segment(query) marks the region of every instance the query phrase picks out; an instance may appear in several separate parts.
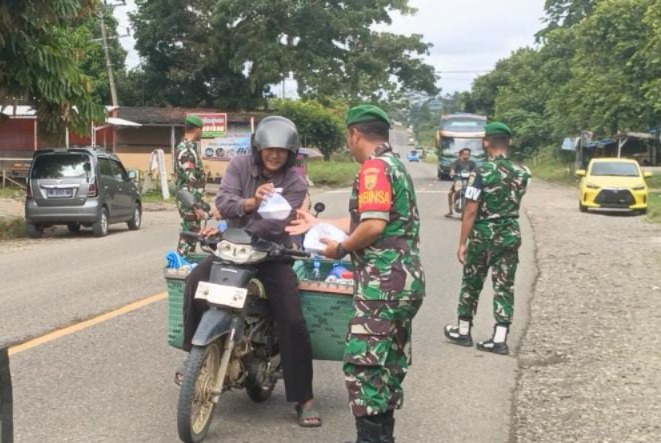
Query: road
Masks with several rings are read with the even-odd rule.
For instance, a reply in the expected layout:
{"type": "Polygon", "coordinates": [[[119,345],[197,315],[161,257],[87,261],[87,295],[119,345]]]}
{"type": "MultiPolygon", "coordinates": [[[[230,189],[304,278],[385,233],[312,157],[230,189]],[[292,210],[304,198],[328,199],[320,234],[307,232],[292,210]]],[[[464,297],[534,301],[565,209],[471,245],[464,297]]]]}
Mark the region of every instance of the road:
{"type": "MultiPolygon", "coordinates": [[[[178,442],[175,420],[178,387],[172,382],[173,372],[185,354],[169,347],[166,340],[166,304],[162,295],[165,289],[162,273],[165,252],[174,247],[177,234],[176,212],[145,213],[145,227],[136,233],[116,226],[107,238],[97,239],[85,234],[74,236],[59,232],[42,239],[0,248],[0,266],[6,278],[0,290],[1,317],[0,341],[18,342],[69,325],[78,325],[33,343],[28,349],[15,348],[11,360],[15,397],[16,442],[178,442]],[[125,311],[97,317],[150,296],[143,306],[130,306],[125,311]],[[79,323],[94,318],[97,324],[79,323]]],[[[406,400],[404,409],[397,414],[397,442],[454,442],[489,443],[509,441],[511,397],[517,374],[517,356],[501,357],[450,345],[443,338],[442,325],[456,321],[456,303],[462,271],[455,258],[460,222],[444,218],[448,182],[436,182],[434,164],[406,164],[415,181],[422,218],[422,254],[427,276],[427,298],[414,323],[414,362],[405,384],[406,400]]],[[[279,384],[270,400],[259,405],[252,403],[242,391],[224,395],[208,441],[229,443],[288,442],[342,442],[355,437],[354,424],[349,413],[340,362],[315,362],[315,395],[325,423],[321,429],[301,429],[296,424],[293,406],[285,403],[283,385],[279,384]]],[[[515,350],[528,319],[527,306],[535,274],[533,239],[528,221],[523,219],[524,240],[517,284],[517,312],[510,343],[515,350]]],[[[490,291],[484,293],[473,336],[478,340],[490,336],[492,327],[490,291]]],[[[345,215],[349,191],[337,190],[314,196],[327,204],[329,217],[345,215]]],[[[396,130],[392,142],[406,159],[406,133],[396,130]]]]}

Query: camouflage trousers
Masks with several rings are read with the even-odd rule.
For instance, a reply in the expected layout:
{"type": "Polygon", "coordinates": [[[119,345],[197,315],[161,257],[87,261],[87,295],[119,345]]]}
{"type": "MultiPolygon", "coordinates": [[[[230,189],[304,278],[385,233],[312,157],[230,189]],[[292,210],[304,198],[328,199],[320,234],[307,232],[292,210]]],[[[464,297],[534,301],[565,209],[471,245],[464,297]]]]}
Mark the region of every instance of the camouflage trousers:
{"type": "MultiPolygon", "coordinates": [[[[181,219],[180,232],[186,231],[195,232],[199,232],[201,229],[201,224],[197,217],[196,213],[193,211],[186,211],[179,207],[178,208],[181,219]]],[[[183,257],[187,256],[190,252],[195,252],[196,242],[187,239],[180,235],[177,247],[177,253],[183,257]]]]}
{"type": "Polygon", "coordinates": [[[350,324],[344,358],[344,368],[346,386],[348,390],[351,413],[355,416],[359,417],[384,413],[390,410],[399,409],[403,404],[403,391],[402,384],[411,363],[411,344],[412,320],[422,304],[422,300],[403,300],[395,301],[373,300],[355,300],[356,313],[350,324]]]}
{"type": "Polygon", "coordinates": [[[469,241],[463,273],[463,277],[458,306],[458,317],[471,320],[476,313],[480,294],[483,288],[490,267],[491,268],[493,289],[493,310],[495,322],[507,324],[512,323],[514,302],[514,288],[515,276],[518,264],[518,250],[520,242],[502,241],[495,237],[487,239],[479,236],[472,236],[469,241]]]}

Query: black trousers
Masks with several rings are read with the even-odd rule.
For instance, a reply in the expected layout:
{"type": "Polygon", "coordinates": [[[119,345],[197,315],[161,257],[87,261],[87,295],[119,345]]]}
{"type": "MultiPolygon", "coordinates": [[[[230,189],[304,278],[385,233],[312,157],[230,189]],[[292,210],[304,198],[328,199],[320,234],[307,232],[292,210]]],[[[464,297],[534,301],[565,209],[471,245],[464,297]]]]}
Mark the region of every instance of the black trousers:
{"type": "MultiPolygon", "coordinates": [[[[304,402],[313,398],[312,383],[313,375],[311,346],[309,333],[302,313],[298,291],[298,281],[290,263],[270,263],[258,264],[258,277],[264,286],[277,324],[279,347],[283,371],[287,402],[304,402]]],[[[199,282],[209,278],[214,257],[210,256],[193,269],[186,280],[184,294],[184,350],[190,351],[192,339],[206,307],[205,300],[195,300],[194,296],[199,282]]]]}

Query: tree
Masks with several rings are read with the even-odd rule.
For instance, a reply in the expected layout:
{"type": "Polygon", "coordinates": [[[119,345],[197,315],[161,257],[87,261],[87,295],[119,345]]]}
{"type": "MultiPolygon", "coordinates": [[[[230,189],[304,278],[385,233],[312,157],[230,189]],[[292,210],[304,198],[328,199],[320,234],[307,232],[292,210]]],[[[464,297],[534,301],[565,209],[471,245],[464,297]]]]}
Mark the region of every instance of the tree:
{"type": "Polygon", "coordinates": [[[343,3],[321,0],[276,0],[137,0],[138,11],[131,16],[136,30],[137,49],[145,60],[143,83],[152,104],[224,107],[230,109],[250,109],[263,105],[270,94],[269,85],[277,84],[292,73],[302,97],[309,98],[339,97],[350,102],[384,99],[406,90],[426,90],[436,93],[435,75],[432,67],[422,62],[420,57],[428,52],[429,46],[421,41],[421,35],[401,36],[372,30],[375,25],[391,23],[391,12],[412,13],[407,0],[351,0],[343,3]]]}
{"type": "Polygon", "coordinates": [[[305,146],[317,146],[323,154],[325,160],[329,160],[332,153],[342,147],[345,141],[345,125],[338,109],[329,108],[316,101],[308,100],[295,101],[278,99],[271,102],[273,111],[293,121],[297,127],[301,143],[305,146]]]}
{"type": "Polygon", "coordinates": [[[584,18],[590,15],[596,6],[597,0],[546,0],[544,8],[546,15],[544,21],[548,26],[537,34],[538,39],[544,39],[549,31],[562,27],[571,27],[577,24],[584,18]]]}
{"type": "Polygon", "coordinates": [[[92,80],[83,73],[79,65],[81,53],[71,42],[70,36],[73,29],[94,12],[98,5],[96,0],[52,0],[47,2],[38,0],[9,1],[3,0],[0,4],[0,105],[21,103],[30,105],[36,109],[41,129],[44,133],[54,135],[61,140],[66,126],[78,133],[87,133],[89,120],[103,118],[103,108],[96,104],[92,92],[92,80]]]}

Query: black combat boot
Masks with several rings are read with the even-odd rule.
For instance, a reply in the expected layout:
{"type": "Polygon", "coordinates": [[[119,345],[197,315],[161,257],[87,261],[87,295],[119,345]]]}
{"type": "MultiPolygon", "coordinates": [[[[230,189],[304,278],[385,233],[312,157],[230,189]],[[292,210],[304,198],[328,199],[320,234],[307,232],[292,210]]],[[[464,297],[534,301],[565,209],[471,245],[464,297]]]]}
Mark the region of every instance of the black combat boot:
{"type": "Polygon", "coordinates": [[[509,328],[509,324],[495,324],[494,329],[493,338],[483,341],[477,343],[477,349],[482,351],[505,355],[509,354],[509,349],[507,343],[507,339],[509,328]]]}
{"type": "MultiPolygon", "coordinates": [[[[357,438],[356,443],[381,443],[385,440],[382,440],[384,433],[384,422],[385,418],[384,414],[378,414],[380,415],[359,417],[356,418],[357,438]]],[[[345,442],[348,443],[355,443],[353,442],[345,442]]]]}
{"type": "Polygon", "coordinates": [[[444,333],[447,339],[451,342],[460,346],[469,347],[473,346],[473,342],[471,334],[472,323],[472,319],[468,318],[459,318],[458,326],[446,325],[444,329],[444,333]]]}
{"type": "Polygon", "coordinates": [[[389,409],[385,414],[383,425],[383,433],[381,437],[380,443],[395,443],[394,432],[395,419],[394,418],[394,411],[389,409]]]}

